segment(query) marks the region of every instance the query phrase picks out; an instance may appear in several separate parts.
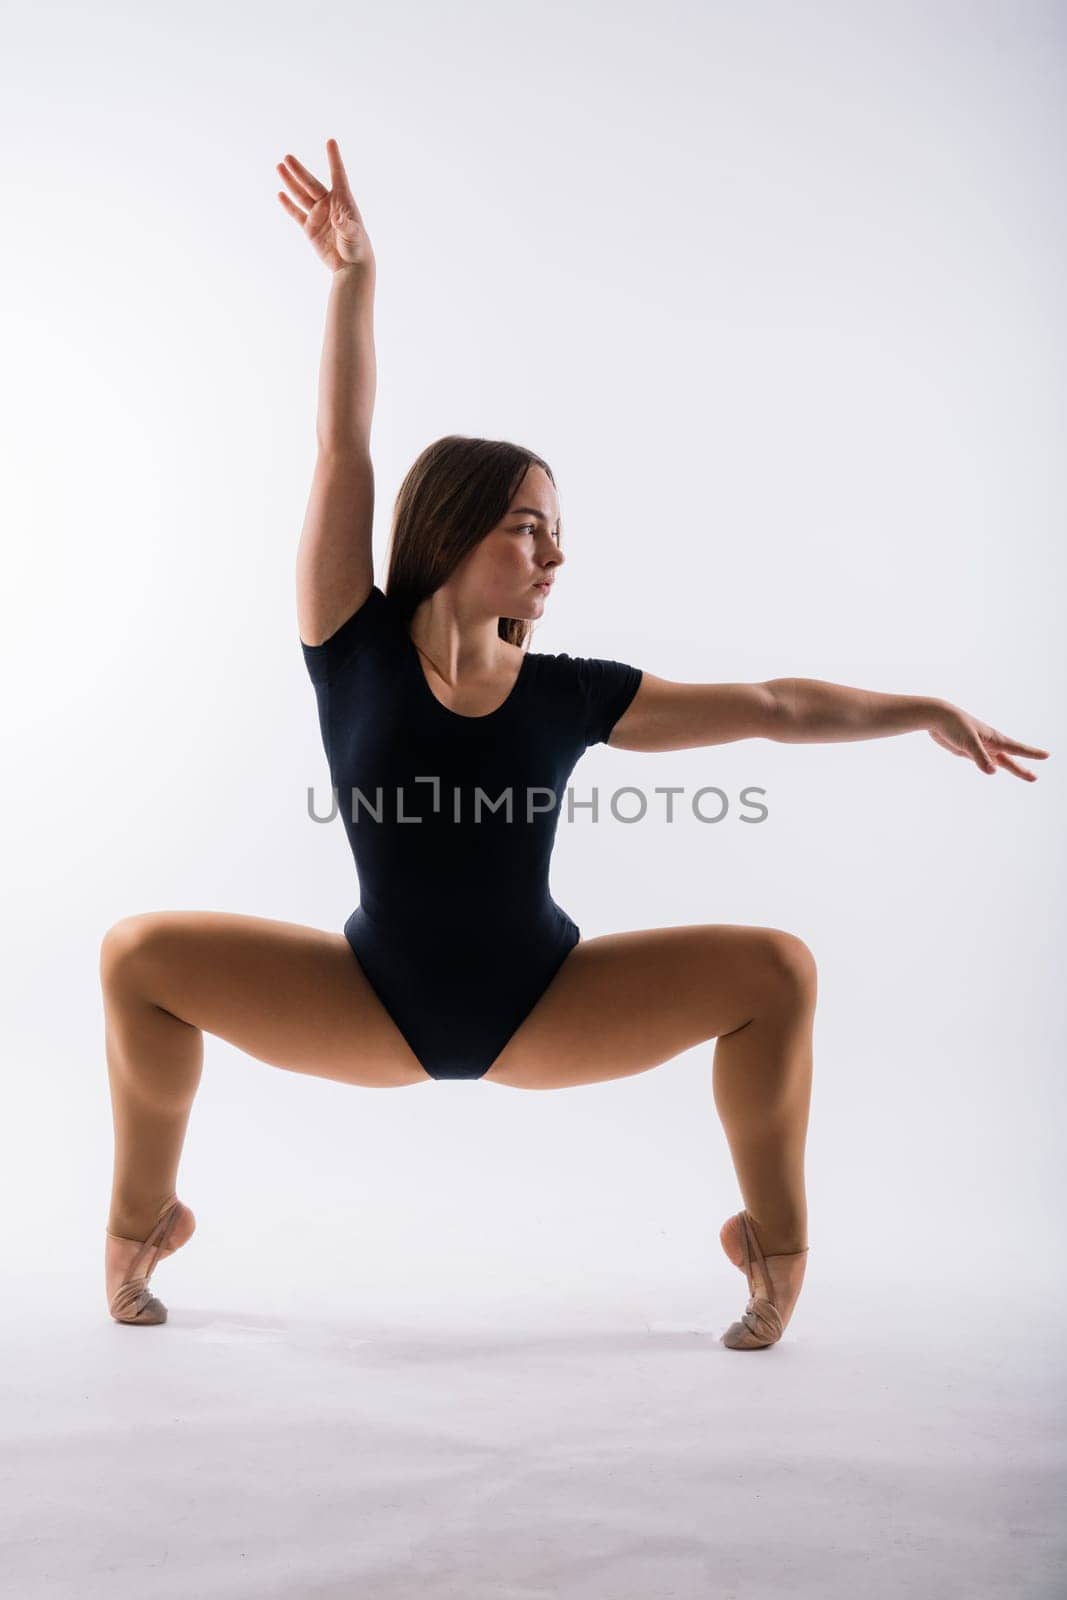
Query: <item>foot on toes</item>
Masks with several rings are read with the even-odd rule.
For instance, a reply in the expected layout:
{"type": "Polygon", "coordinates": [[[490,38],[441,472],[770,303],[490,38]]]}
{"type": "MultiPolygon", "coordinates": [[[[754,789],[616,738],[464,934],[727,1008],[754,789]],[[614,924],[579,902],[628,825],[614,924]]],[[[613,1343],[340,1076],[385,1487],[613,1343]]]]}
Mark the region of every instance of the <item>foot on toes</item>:
{"type": "MultiPolygon", "coordinates": [[[[106,1231],[105,1269],[106,1291],[110,1315],[120,1323],[157,1324],[167,1321],[167,1307],[148,1290],[148,1282],[158,1261],[173,1253],[189,1240],[196,1227],[195,1217],[190,1208],[171,1195],[160,1208],[153,1223],[143,1231],[144,1237],[130,1237],[106,1231]]],[[[137,1228],[133,1232],[140,1235],[143,1229],[137,1228]]]]}
{"type": "Polygon", "coordinates": [[[745,1210],[727,1220],[720,1232],[720,1242],[729,1260],[747,1275],[750,1301],[740,1319],[732,1324],[721,1337],[727,1348],[740,1349],[766,1348],[780,1339],[790,1319],[802,1286],[808,1257],[808,1248],[796,1252],[764,1254],[752,1219],[745,1210]]]}

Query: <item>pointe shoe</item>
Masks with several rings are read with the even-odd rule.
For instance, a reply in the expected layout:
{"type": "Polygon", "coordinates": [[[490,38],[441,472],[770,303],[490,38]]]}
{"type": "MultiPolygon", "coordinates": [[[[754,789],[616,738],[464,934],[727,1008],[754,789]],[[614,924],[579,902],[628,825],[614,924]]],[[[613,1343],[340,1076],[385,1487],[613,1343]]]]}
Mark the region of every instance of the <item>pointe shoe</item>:
{"type": "Polygon", "coordinates": [[[730,1349],[755,1349],[768,1347],[780,1339],[789,1320],[803,1280],[808,1250],[764,1256],[751,1219],[745,1210],[725,1222],[720,1234],[720,1240],[729,1259],[746,1273],[750,1297],[745,1312],[721,1335],[721,1342],[730,1349]]]}
{"type": "Polygon", "coordinates": [[[109,1290],[109,1312],[115,1320],[124,1323],[154,1325],[164,1323],[168,1315],[166,1306],[148,1290],[148,1282],[159,1260],[172,1253],[187,1241],[195,1229],[195,1217],[190,1209],[173,1195],[166,1203],[147,1238],[143,1240],[130,1240],[106,1230],[106,1239],[135,1247],[134,1254],[123,1271],[121,1281],[113,1291],[109,1290]]]}

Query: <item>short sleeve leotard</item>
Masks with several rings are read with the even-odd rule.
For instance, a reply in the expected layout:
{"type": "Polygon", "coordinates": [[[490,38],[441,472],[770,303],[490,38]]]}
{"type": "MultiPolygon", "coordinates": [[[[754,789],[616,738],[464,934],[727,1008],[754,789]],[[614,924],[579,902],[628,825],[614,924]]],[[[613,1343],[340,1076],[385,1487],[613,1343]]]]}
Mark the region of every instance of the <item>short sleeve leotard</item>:
{"type": "Polygon", "coordinates": [[[606,739],[640,687],[642,670],[616,661],[526,651],[514,687],[500,706],[484,716],[467,716],[448,709],[432,691],[405,622],[387,595],[375,584],[365,602],[321,645],[300,644],[317,699],[320,728],[337,802],[355,862],[361,896],[343,931],[368,981],[429,1076],[439,1079],[482,1077],[532,1009],[582,935],[548,890],[550,860],[568,778],[586,748],[606,739]]]}

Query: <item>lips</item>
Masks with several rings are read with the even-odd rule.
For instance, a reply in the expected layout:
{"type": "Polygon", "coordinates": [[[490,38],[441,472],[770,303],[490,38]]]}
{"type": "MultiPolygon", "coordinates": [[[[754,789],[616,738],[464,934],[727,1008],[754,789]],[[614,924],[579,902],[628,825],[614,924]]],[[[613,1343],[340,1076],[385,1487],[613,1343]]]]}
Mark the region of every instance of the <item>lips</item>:
{"type": "Polygon", "coordinates": [[[550,589],[554,580],[546,580],[535,584],[534,586],[546,591],[550,589]]]}

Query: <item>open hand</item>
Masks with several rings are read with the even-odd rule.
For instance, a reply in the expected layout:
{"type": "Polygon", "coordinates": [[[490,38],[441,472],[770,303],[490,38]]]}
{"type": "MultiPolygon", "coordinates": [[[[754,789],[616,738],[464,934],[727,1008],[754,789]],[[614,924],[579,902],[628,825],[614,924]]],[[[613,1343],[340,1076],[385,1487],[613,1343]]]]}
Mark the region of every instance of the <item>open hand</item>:
{"type": "Polygon", "coordinates": [[[275,166],[300,204],[294,204],[287,194],[279,191],[278,198],[288,213],[299,224],[317,253],[332,273],[348,265],[373,266],[375,257],[358,208],[351,192],[336,140],[330,138],[326,143],[331,185],[329,190],[290,153],[275,166]]]}
{"type": "Polygon", "coordinates": [[[979,721],[952,704],[945,702],[938,709],[934,725],[929,728],[930,735],[939,745],[955,754],[974,760],[981,771],[994,775],[1000,766],[1028,781],[1036,781],[1036,774],[1017,764],[1011,757],[1022,756],[1038,759],[1045,759],[1050,752],[1011,739],[988,725],[979,721]]]}

